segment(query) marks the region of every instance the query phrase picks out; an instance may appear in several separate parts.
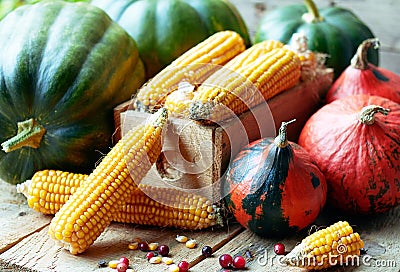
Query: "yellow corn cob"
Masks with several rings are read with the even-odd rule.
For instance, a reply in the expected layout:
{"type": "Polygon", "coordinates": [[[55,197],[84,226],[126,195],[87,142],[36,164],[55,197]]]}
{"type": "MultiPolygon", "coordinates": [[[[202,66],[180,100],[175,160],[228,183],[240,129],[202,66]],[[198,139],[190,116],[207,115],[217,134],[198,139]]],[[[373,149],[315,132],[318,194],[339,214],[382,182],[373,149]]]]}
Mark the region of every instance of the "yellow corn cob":
{"type": "Polygon", "coordinates": [[[364,248],[364,243],[361,239],[359,233],[353,233],[352,227],[345,221],[340,221],[324,229],[322,229],[314,233],[303,239],[301,243],[296,246],[293,250],[284,257],[283,261],[288,265],[301,267],[312,270],[317,270],[326,268],[335,265],[342,265],[354,263],[356,260],[357,256],[360,256],[360,249],[364,248]]]}
{"type": "MultiPolygon", "coordinates": [[[[113,215],[112,220],[117,222],[166,227],[173,227],[192,230],[206,228],[217,224],[219,217],[218,208],[211,203],[207,198],[176,189],[151,186],[152,185],[139,184],[137,188],[135,186],[125,204],[121,204],[113,215]]],[[[85,182],[89,175],[72,173],[55,170],[42,170],[35,173],[30,180],[16,186],[19,193],[23,193],[27,198],[29,207],[39,212],[46,214],[55,214],[67,201],[75,192],[79,186],[85,182]]]]}
{"type": "Polygon", "coordinates": [[[137,93],[135,104],[136,109],[140,111],[150,111],[157,107],[162,106],[168,94],[176,89],[178,84],[183,81],[193,83],[197,83],[201,82],[216,70],[235,56],[245,50],[245,44],[240,35],[233,31],[228,30],[217,32],[202,42],[188,50],[160,72],[140,89],[137,93]]]}
{"type": "MultiPolygon", "coordinates": [[[[195,90],[195,86],[187,82],[183,82],[186,84],[183,86],[178,85],[177,90],[173,92],[166,97],[164,106],[168,109],[169,116],[185,118],[189,116],[189,107],[194,95],[195,90]]],[[[236,56],[227,63],[225,64],[223,68],[235,71],[242,67],[247,65],[254,61],[263,54],[265,54],[275,48],[279,48],[285,45],[279,41],[273,40],[266,40],[252,46],[236,56]]],[[[209,76],[213,78],[213,75],[209,76]]]]}
{"type": "Polygon", "coordinates": [[[277,94],[294,86],[299,82],[301,71],[301,64],[298,56],[292,51],[286,48],[275,48],[269,52],[260,56],[253,62],[234,71],[224,68],[217,71],[204,82],[200,86],[195,93],[189,108],[189,118],[200,121],[206,124],[219,122],[226,119],[232,118],[244,112],[250,108],[262,102],[271,98],[277,94]]]}
{"type": "Polygon", "coordinates": [[[119,206],[124,204],[135,187],[146,174],[161,152],[161,145],[162,131],[167,119],[167,113],[166,109],[162,108],[146,122],[132,129],[125,135],[118,142],[102,160],[94,170],[88,177],[86,182],[82,184],[56,214],[52,220],[49,227],[49,233],[50,237],[58,241],[73,254],[82,253],[90,246],[110,223],[113,215],[119,206]]]}
{"type": "Polygon", "coordinates": [[[234,58],[224,65],[224,68],[230,69],[234,71],[235,71],[242,67],[247,65],[256,60],[260,56],[269,52],[273,49],[282,47],[285,45],[281,42],[276,40],[265,40],[253,45],[238,55],[234,57],[234,58]]]}

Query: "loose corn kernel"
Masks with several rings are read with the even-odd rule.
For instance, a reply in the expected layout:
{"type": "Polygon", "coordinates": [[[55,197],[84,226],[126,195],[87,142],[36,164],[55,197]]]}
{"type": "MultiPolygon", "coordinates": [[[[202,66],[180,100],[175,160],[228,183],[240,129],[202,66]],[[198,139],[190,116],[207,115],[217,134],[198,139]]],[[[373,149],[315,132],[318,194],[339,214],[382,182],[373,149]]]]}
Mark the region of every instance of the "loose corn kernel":
{"type": "Polygon", "coordinates": [[[114,269],[116,269],[118,264],[119,264],[119,260],[112,260],[108,262],[108,267],[114,269]]]}
{"type": "Polygon", "coordinates": [[[193,239],[189,239],[185,244],[185,245],[187,248],[192,249],[196,247],[197,245],[197,241],[193,239]]]}
{"type": "Polygon", "coordinates": [[[177,235],[175,239],[177,239],[175,240],[181,243],[186,243],[188,241],[188,237],[186,236],[181,235],[177,235]]]}
{"type": "Polygon", "coordinates": [[[149,260],[150,263],[153,264],[157,264],[161,263],[162,259],[162,257],[160,256],[154,256],[153,258],[152,256],[149,260]]]}
{"type": "Polygon", "coordinates": [[[168,257],[162,257],[162,262],[168,265],[172,264],[174,262],[172,258],[168,257]]]}
{"type": "Polygon", "coordinates": [[[151,243],[148,244],[148,249],[152,251],[156,250],[158,248],[159,244],[155,242],[151,243]]]}
{"type": "Polygon", "coordinates": [[[180,270],[178,266],[179,265],[173,264],[172,263],[169,267],[169,271],[172,272],[179,272],[180,270]]]}

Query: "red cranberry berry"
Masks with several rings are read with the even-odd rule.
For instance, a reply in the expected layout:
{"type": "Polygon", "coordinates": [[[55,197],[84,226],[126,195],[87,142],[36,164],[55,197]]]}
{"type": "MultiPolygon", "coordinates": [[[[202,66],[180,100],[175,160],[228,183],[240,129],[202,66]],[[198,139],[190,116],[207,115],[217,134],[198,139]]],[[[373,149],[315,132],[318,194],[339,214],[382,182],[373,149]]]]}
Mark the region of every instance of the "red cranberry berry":
{"type": "Polygon", "coordinates": [[[280,255],[284,255],[285,253],[285,248],[284,244],[280,243],[278,243],[274,245],[274,250],[275,254],[280,255]]]}
{"type": "Polygon", "coordinates": [[[145,242],[140,242],[138,245],[139,250],[143,251],[145,252],[149,250],[148,244],[145,242]]]}
{"type": "Polygon", "coordinates": [[[178,263],[179,271],[180,272],[187,272],[189,269],[189,263],[186,261],[181,261],[178,263]]]}
{"type": "Polygon", "coordinates": [[[245,267],[246,263],[246,261],[243,256],[236,256],[233,260],[233,266],[238,269],[241,269],[245,267]]]}
{"type": "Polygon", "coordinates": [[[117,268],[116,266],[117,272],[124,272],[128,269],[128,265],[126,263],[120,262],[119,264],[118,262],[117,268]]]}
{"type": "Polygon", "coordinates": [[[153,257],[155,256],[154,252],[150,251],[151,252],[147,252],[145,257],[146,257],[147,260],[149,260],[153,257]]]}
{"type": "Polygon", "coordinates": [[[160,245],[158,249],[159,254],[164,257],[167,256],[168,256],[169,252],[169,247],[166,245],[160,245]]]}
{"type": "Polygon", "coordinates": [[[125,257],[121,257],[119,260],[119,263],[125,263],[128,267],[129,265],[129,259],[125,257]]]}
{"type": "Polygon", "coordinates": [[[219,257],[219,264],[220,264],[222,268],[228,268],[232,266],[233,262],[232,256],[228,254],[224,254],[219,257]]]}

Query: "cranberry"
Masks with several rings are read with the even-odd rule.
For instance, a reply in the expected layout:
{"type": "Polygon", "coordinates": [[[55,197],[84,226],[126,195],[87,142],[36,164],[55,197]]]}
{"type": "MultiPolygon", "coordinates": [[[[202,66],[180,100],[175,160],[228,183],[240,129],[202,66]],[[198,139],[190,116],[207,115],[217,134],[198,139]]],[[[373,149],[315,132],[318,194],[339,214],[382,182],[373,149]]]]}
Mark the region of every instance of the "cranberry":
{"type": "Polygon", "coordinates": [[[151,252],[147,252],[145,256],[146,259],[149,260],[153,257],[155,256],[154,252],[150,251],[151,252]]]}
{"type": "Polygon", "coordinates": [[[129,265],[129,259],[125,257],[121,257],[119,260],[119,263],[125,263],[128,267],[129,265]]]}
{"type": "Polygon", "coordinates": [[[119,264],[118,262],[117,268],[116,266],[117,272],[124,272],[128,269],[128,265],[126,263],[120,262],[119,264]]]}
{"type": "Polygon", "coordinates": [[[139,250],[143,251],[145,252],[149,250],[148,244],[145,242],[140,242],[138,245],[139,250]]]}
{"type": "Polygon", "coordinates": [[[241,269],[245,267],[246,263],[246,261],[243,256],[236,256],[233,260],[233,266],[236,268],[241,269]]]}
{"type": "Polygon", "coordinates": [[[187,272],[189,269],[189,263],[186,261],[181,261],[178,263],[179,271],[180,272],[187,272]]]}
{"type": "Polygon", "coordinates": [[[210,257],[212,255],[213,251],[211,247],[209,246],[204,246],[202,249],[202,255],[205,257],[210,257]]]}
{"type": "Polygon", "coordinates": [[[231,255],[227,254],[224,254],[219,257],[219,264],[220,264],[222,268],[228,268],[232,266],[233,260],[231,255]]]}
{"type": "Polygon", "coordinates": [[[280,255],[284,255],[285,253],[285,248],[284,244],[280,243],[278,243],[274,245],[274,250],[275,254],[280,255]]]}
{"type": "Polygon", "coordinates": [[[164,257],[167,256],[168,256],[169,252],[169,247],[166,245],[160,245],[158,249],[159,254],[164,257]]]}

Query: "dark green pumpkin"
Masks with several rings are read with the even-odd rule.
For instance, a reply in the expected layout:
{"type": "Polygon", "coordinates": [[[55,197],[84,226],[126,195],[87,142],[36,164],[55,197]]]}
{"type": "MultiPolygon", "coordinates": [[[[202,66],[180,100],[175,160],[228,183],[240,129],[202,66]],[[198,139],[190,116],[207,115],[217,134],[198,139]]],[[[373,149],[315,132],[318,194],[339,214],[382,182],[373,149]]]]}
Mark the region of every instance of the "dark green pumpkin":
{"type": "Polygon", "coordinates": [[[20,183],[31,177],[35,171],[46,168],[50,168],[78,172],[85,172],[94,168],[96,162],[111,145],[111,138],[114,131],[113,122],[113,108],[120,103],[129,99],[144,82],[144,66],[139,57],[135,42],[124,29],[110,19],[104,11],[86,3],[69,3],[58,1],[49,1],[20,7],[7,15],[0,23],[0,70],[0,141],[3,149],[0,153],[0,178],[10,183],[20,183]]]}
{"type": "Polygon", "coordinates": [[[247,46],[251,45],[246,25],[236,8],[228,0],[92,0],[92,4],[102,8],[130,34],[138,44],[140,55],[145,63],[147,78],[151,77],[169,64],[183,53],[216,32],[223,30],[233,30],[239,33],[245,40],[247,46]]]}
{"type": "MultiPolygon", "coordinates": [[[[364,23],[351,11],[347,9],[335,6],[318,9],[312,0],[305,0],[305,5],[291,5],[276,9],[266,13],[262,19],[255,35],[255,43],[268,39],[276,39],[289,44],[293,33],[304,32],[308,40],[309,49],[328,54],[327,62],[327,66],[334,68],[335,77],[338,77],[344,69],[348,66],[358,47],[361,42],[368,38],[373,38],[374,35],[368,26],[364,23]]],[[[368,57],[371,63],[378,65],[379,55],[378,51],[370,49],[368,57]]]]}
{"type": "Polygon", "coordinates": [[[322,209],[326,201],[327,187],[325,178],[308,153],[296,143],[288,142],[286,135],[286,127],[287,123],[283,123],[278,136],[274,139],[269,137],[257,140],[243,147],[230,163],[224,177],[224,193],[227,207],[242,226],[263,237],[285,236],[305,228],[314,222],[322,209]]]}

